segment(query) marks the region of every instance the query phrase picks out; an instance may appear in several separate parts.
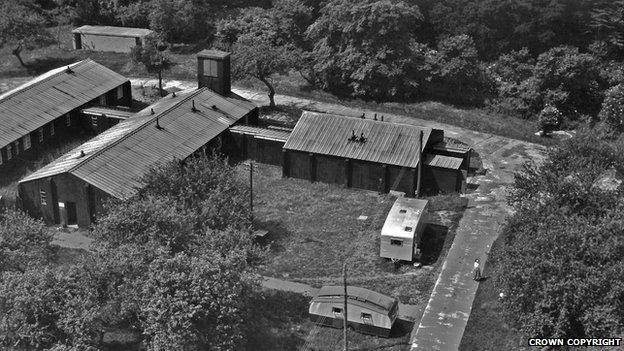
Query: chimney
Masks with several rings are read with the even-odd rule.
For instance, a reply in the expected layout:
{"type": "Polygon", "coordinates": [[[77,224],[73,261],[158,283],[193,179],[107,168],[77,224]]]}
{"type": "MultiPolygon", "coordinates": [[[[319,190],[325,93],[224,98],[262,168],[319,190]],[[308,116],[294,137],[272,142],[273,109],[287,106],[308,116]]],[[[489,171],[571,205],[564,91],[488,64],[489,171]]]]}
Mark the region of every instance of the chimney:
{"type": "Polygon", "coordinates": [[[230,53],[216,50],[203,50],[197,54],[197,70],[198,88],[206,87],[221,95],[225,96],[229,95],[231,91],[230,62],[230,53]]]}

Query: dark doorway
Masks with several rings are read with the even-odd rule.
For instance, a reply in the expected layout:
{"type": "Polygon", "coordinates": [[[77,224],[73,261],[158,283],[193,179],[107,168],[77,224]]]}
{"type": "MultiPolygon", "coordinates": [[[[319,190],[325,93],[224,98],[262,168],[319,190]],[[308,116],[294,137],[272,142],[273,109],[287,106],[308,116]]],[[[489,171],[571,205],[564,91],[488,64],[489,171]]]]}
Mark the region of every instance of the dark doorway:
{"type": "Polygon", "coordinates": [[[77,220],[76,203],[74,202],[66,202],[65,207],[66,205],[67,219],[67,225],[73,225],[77,224],[77,220]]]}

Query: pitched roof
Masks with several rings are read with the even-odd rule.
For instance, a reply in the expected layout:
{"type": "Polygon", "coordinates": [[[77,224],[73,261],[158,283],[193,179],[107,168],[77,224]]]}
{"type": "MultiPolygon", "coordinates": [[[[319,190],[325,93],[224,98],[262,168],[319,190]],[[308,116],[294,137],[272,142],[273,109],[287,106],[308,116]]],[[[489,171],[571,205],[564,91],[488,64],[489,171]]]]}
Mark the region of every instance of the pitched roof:
{"type": "Polygon", "coordinates": [[[258,139],[270,140],[275,141],[282,142],[286,142],[286,141],[290,135],[291,131],[281,129],[265,128],[258,127],[245,125],[236,125],[229,128],[232,133],[240,134],[251,135],[258,139]]]}
{"type": "MultiPolygon", "coordinates": [[[[349,299],[353,299],[369,303],[384,309],[386,310],[390,310],[397,300],[392,297],[364,288],[352,286],[347,286],[347,294],[349,299]]],[[[315,297],[314,300],[321,299],[344,298],[344,286],[323,286],[315,297]]]]}
{"type": "Polygon", "coordinates": [[[427,155],[424,164],[428,166],[442,168],[452,169],[456,170],[460,168],[462,163],[464,159],[455,157],[440,155],[427,155]]]}
{"type": "Polygon", "coordinates": [[[419,133],[423,131],[423,144],[426,146],[434,130],[436,139],[442,132],[424,127],[343,116],[318,113],[306,111],[302,115],[283,149],[335,156],[366,161],[413,168],[417,167],[419,160],[419,133]],[[353,133],[358,137],[362,134],[366,138],[366,142],[353,141],[349,140],[353,133]]]}
{"type": "Polygon", "coordinates": [[[156,164],[187,157],[239,120],[253,109],[242,109],[236,99],[222,96],[206,88],[182,91],[175,96],[168,96],[149,106],[132,117],[123,121],[20,181],[22,183],[63,173],[69,173],[113,196],[122,199],[133,195],[137,188],[141,187],[140,178],[156,164]],[[194,102],[197,111],[191,111],[194,102]],[[81,158],[81,151],[85,153],[81,158]]]}
{"type": "Polygon", "coordinates": [[[85,25],[72,30],[72,33],[77,33],[97,35],[115,36],[126,37],[142,37],[153,33],[153,31],[149,29],[141,28],[124,27],[110,26],[99,26],[85,25]]]}
{"type": "Polygon", "coordinates": [[[16,88],[0,95],[0,148],[5,146],[29,133],[102,95],[120,85],[124,84],[128,79],[90,59],[88,59],[52,70],[16,88]]]}

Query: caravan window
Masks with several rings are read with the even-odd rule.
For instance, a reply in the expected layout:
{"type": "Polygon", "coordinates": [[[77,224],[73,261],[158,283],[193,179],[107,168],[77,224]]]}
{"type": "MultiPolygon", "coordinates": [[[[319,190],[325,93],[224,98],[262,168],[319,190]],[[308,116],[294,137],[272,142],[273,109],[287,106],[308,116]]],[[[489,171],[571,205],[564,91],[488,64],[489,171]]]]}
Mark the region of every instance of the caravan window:
{"type": "Polygon", "coordinates": [[[361,318],[364,320],[370,320],[372,319],[372,315],[369,313],[363,313],[365,312],[361,313],[361,318]]]}
{"type": "Polygon", "coordinates": [[[403,242],[402,240],[395,239],[391,239],[390,242],[391,245],[396,246],[402,246],[403,242]]]}
{"type": "Polygon", "coordinates": [[[407,212],[407,210],[403,209],[399,210],[399,213],[403,213],[402,214],[407,212]]]}
{"type": "Polygon", "coordinates": [[[332,307],[332,312],[335,314],[340,314],[342,313],[342,309],[337,307],[332,307]]]}
{"type": "Polygon", "coordinates": [[[407,226],[403,229],[407,232],[411,232],[413,229],[412,227],[408,226],[407,226]]]}

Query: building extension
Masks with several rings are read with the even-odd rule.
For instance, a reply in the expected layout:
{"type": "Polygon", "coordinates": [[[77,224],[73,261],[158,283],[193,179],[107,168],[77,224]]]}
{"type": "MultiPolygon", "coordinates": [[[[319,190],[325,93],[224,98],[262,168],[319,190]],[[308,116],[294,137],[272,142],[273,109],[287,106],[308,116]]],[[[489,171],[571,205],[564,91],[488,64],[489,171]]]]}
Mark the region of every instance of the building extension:
{"type": "MultiPolygon", "coordinates": [[[[22,156],[35,156],[47,146],[69,138],[83,128],[92,128],[92,119],[84,120],[81,110],[95,105],[108,106],[130,106],[132,102],[130,83],[128,79],[105,67],[89,59],[52,70],[12,90],[0,95],[0,171],[22,156]]],[[[97,132],[116,122],[110,122],[105,118],[99,121],[97,132]]]]}
{"type": "Polygon", "coordinates": [[[96,51],[104,51],[124,53],[129,53],[136,45],[142,45],[145,37],[153,33],[152,30],[141,28],[120,27],[108,26],[96,26],[86,25],[72,30],[73,40],[73,45],[74,49],[78,50],[82,49],[96,51]]]}

